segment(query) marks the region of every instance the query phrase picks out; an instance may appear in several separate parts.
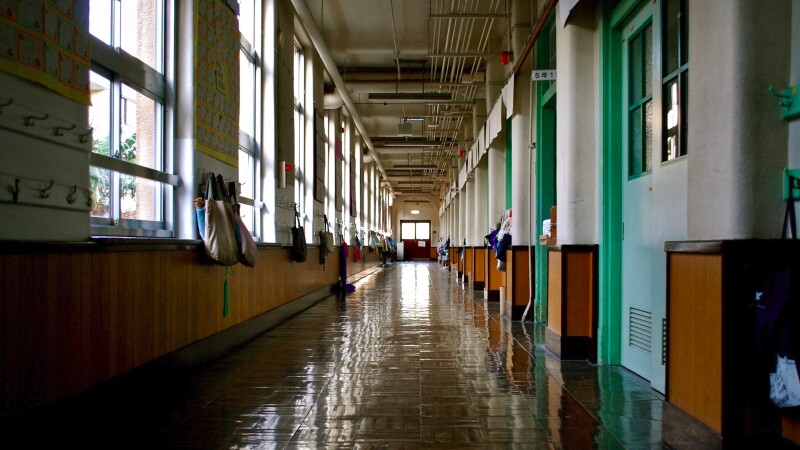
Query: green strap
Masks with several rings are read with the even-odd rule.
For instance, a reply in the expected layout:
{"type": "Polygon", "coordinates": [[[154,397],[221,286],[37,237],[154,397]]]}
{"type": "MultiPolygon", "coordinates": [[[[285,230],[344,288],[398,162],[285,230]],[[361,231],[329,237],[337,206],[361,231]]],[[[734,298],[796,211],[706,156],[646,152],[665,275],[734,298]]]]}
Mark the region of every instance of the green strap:
{"type": "Polygon", "coordinates": [[[224,291],[224,295],[223,312],[222,310],[223,317],[227,317],[230,311],[229,304],[229,298],[228,275],[229,269],[226,265],[225,270],[224,291]]]}

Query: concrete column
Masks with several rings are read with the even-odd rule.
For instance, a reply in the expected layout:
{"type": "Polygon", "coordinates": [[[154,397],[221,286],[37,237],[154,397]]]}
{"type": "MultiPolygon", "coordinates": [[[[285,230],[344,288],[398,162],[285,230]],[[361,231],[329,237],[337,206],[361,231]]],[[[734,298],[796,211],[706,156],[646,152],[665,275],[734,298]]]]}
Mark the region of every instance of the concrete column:
{"type": "Polygon", "coordinates": [[[597,31],[595,15],[582,12],[570,17],[571,24],[565,28],[557,27],[557,63],[559,76],[557,80],[557,107],[559,118],[557,125],[557,162],[558,236],[559,244],[597,244],[599,190],[597,177],[599,158],[597,110],[589,105],[597,105],[599,100],[597,93],[597,31]]]}
{"type": "Polygon", "coordinates": [[[515,102],[517,114],[512,117],[511,134],[512,150],[512,180],[511,205],[513,213],[512,218],[512,241],[514,245],[527,245],[535,241],[531,241],[531,236],[536,233],[531,232],[531,218],[533,214],[531,199],[533,195],[534,177],[531,161],[532,152],[531,145],[532,138],[531,131],[532,115],[531,100],[531,84],[527,78],[521,76],[515,86],[515,102]]]}
{"type": "Polygon", "coordinates": [[[779,235],[785,206],[781,190],[781,173],[787,162],[788,135],[785,122],[780,119],[777,99],[766,93],[767,86],[788,87],[792,47],[797,48],[796,42],[792,43],[792,15],[787,13],[788,2],[773,1],[755,2],[744,0],[731,0],[726,2],[692,2],[689,17],[689,55],[705,55],[703,64],[689,66],[689,116],[691,123],[688,130],[688,212],[687,216],[688,240],[717,239],[775,238],[779,235]]]}
{"type": "Polygon", "coordinates": [[[484,236],[489,233],[488,198],[489,187],[488,166],[488,158],[484,157],[476,166],[474,184],[475,206],[473,219],[474,223],[474,240],[477,245],[483,245],[484,236]]]}
{"type": "MultiPolygon", "coordinates": [[[[501,94],[502,88],[505,83],[505,68],[500,61],[499,55],[500,51],[495,51],[490,57],[486,58],[486,110],[490,111],[492,107],[501,94]]],[[[492,41],[492,48],[498,49],[502,47],[499,40],[492,41]]]]}
{"type": "MultiPolygon", "coordinates": [[[[789,84],[795,84],[800,83],[800,0],[792,0],[791,61],[790,77],[789,84]]],[[[789,168],[800,168],[800,121],[796,120],[789,123],[789,168]]]]}
{"type": "Polygon", "coordinates": [[[505,150],[505,132],[503,130],[491,144],[487,153],[488,161],[488,182],[489,186],[488,205],[488,210],[490,225],[495,226],[505,209],[505,150]]]}
{"type": "Polygon", "coordinates": [[[486,120],[487,116],[487,108],[486,103],[483,99],[479,99],[474,102],[473,108],[473,136],[477,137],[486,120]]]}
{"type": "Polygon", "coordinates": [[[473,219],[474,218],[475,200],[475,184],[473,179],[468,179],[465,185],[466,200],[465,223],[465,238],[467,242],[467,246],[473,246],[477,245],[474,238],[475,223],[473,219]]]}

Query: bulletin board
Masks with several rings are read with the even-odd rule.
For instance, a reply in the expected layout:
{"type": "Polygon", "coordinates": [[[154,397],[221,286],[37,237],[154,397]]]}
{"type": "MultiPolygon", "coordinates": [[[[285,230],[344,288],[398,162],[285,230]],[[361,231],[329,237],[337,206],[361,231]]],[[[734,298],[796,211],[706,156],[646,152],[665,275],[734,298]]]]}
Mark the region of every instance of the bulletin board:
{"type": "Polygon", "coordinates": [[[90,103],[89,87],[90,39],[88,30],[89,20],[89,0],[29,0],[25,1],[7,0],[0,0],[0,70],[42,85],[69,99],[86,105],[90,103]]]}
{"type": "Polygon", "coordinates": [[[223,0],[195,0],[196,12],[195,49],[195,138],[197,150],[238,168],[239,104],[240,88],[239,48],[240,42],[237,15],[223,0]]]}

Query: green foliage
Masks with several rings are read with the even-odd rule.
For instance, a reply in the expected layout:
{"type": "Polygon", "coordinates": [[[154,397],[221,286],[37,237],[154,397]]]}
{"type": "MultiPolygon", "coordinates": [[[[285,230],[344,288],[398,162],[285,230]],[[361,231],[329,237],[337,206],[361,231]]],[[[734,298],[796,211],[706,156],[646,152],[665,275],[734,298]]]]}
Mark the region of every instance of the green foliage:
{"type": "MultiPolygon", "coordinates": [[[[111,171],[106,169],[91,167],[90,172],[90,187],[93,197],[92,216],[108,217],[109,215],[111,188],[111,171]]],[[[112,155],[110,154],[109,138],[101,139],[95,139],[92,143],[92,152],[121,159],[125,161],[135,163],[137,149],[135,132],[121,143],[119,153],[112,155]]],[[[121,197],[126,197],[135,198],[136,192],[135,177],[130,175],[120,174],[121,197]]]]}

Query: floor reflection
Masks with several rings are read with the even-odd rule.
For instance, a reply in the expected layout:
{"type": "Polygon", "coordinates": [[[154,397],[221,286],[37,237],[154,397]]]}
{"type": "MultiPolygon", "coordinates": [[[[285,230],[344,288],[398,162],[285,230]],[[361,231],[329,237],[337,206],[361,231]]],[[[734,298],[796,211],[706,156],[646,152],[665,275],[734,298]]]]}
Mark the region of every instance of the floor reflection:
{"type": "Polygon", "coordinates": [[[395,263],[357,283],[355,293],[327,299],[209,366],[173,380],[175,389],[157,389],[155,395],[145,386],[89,404],[73,405],[47,420],[76,428],[60,435],[60,442],[73,438],[84,446],[124,446],[171,448],[484,448],[656,448],[661,446],[661,397],[644,381],[624,369],[578,362],[560,362],[542,349],[542,328],[499,318],[498,304],[484,301],[481,293],[465,289],[447,270],[434,263],[395,263]]]}

